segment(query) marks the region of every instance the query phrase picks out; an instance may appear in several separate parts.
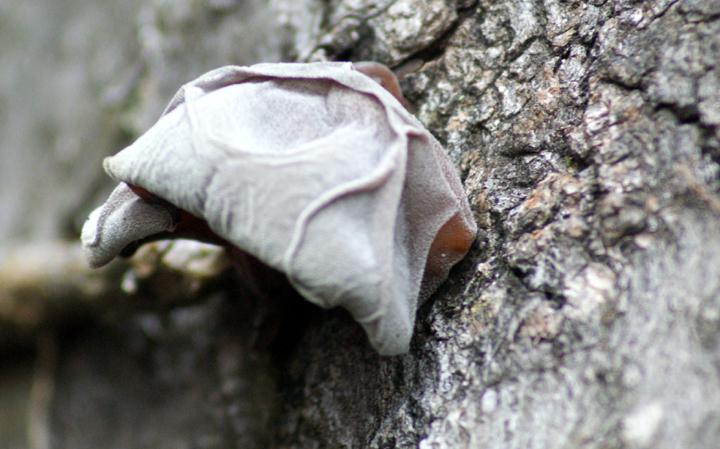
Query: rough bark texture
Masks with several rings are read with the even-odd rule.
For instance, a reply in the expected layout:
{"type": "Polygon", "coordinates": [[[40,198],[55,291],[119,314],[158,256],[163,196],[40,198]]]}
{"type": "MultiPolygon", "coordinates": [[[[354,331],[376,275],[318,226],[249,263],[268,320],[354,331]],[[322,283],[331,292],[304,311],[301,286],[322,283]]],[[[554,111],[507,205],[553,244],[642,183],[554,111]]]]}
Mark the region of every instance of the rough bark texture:
{"type": "MultiPolygon", "coordinates": [[[[69,111],[57,129],[78,141],[78,153],[69,152],[59,137],[51,147],[56,155],[86,154],[55,173],[66,188],[17,187],[1,197],[12,213],[2,223],[35,223],[26,238],[72,235],[63,220],[77,224],[113,183],[101,177],[99,159],[148,127],[179,84],[218,64],[282,60],[376,60],[400,69],[419,68],[400,82],[421,120],[445,146],[461,172],[481,233],[470,255],[419,312],[410,354],[383,358],[374,353],[360,327],[342,310],[321,311],[295,298],[271,304],[245,290],[221,253],[186,243],[152,245],[132,259],[90,274],[78,264],[78,243],[18,246],[0,259],[0,311],[3,346],[0,391],[0,447],[124,447],[355,447],[639,448],[718,447],[720,429],[720,3],[712,1],[484,1],[420,0],[315,2],[151,1],[126,14],[137,36],[115,53],[98,44],[96,59],[81,57],[71,66],[99,88],[79,84],[89,98],[118,98],[98,112],[109,133],[93,131],[92,142],[83,142],[80,112],[69,111]],[[131,75],[102,78],[103,56],[127,55],[131,75]],[[76,199],[61,202],[67,190],[76,199]],[[49,199],[27,205],[34,196],[49,199]]],[[[23,238],[18,226],[2,225],[6,237],[23,238]]],[[[4,159],[20,150],[17,143],[2,147],[4,159]]],[[[83,14],[72,18],[92,30],[83,14]]],[[[8,126],[9,108],[0,115],[8,126]]]]}

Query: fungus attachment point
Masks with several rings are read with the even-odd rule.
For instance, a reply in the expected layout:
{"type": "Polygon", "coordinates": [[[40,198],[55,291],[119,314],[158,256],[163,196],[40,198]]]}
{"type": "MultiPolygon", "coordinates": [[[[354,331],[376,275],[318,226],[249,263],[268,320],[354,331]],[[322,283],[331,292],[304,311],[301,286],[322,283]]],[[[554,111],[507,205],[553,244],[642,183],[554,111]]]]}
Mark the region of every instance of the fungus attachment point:
{"type": "Polygon", "coordinates": [[[414,113],[414,109],[410,103],[403,97],[398,80],[395,74],[385,66],[376,62],[366,61],[352,63],[354,68],[361,73],[369,77],[379,84],[396,98],[409,112],[414,113]]]}
{"type": "Polygon", "coordinates": [[[317,63],[313,64],[261,64],[250,67],[224,67],[208,73],[181,88],[157,123],[132,145],[104,162],[106,172],[121,182],[104,205],[93,213],[83,228],[82,241],[90,266],[98,267],[148,241],[169,237],[186,237],[225,246],[281,273],[305,299],[325,308],[343,306],[364,328],[373,347],[383,355],[406,353],[412,335],[418,301],[429,296],[446,278],[451,267],[467,253],[477,233],[458,175],[441,146],[404,107],[396,79],[385,67],[375,65],[354,67],[351,63],[317,63]]]}

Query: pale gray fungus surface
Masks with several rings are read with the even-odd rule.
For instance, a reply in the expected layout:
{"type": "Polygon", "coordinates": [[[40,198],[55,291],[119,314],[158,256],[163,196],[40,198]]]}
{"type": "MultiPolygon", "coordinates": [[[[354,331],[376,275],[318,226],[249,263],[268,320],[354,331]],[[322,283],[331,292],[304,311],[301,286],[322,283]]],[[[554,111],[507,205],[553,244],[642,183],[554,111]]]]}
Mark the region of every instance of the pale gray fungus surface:
{"type": "Polygon", "coordinates": [[[83,229],[82,241],[89,264],[96,267],[109,262],[125,248],[149,238],[179,236],[232,245],[282,273],[304,298],[324,308],[344,306],[363,327],[376,351],[386,355],[401,354],[409,349],[418,301],[428,297],[448,276],[449,269],[465,255],[476,236],[476,227],[457,173],[441,146],[392,94],[348,63],[317,63],[309,64],[261,64],[249,67],[224,67],[208,73],[182,87],[157,123],[133,144],[104,162],[105,172],[122,183],[103,206],[93,213],[83,229]]]}
{"type": "Polygon", "coordinates": [[[175,228],[171,213],[164,205],[147,201],[134,193],[127,184],[121,183],[114,190],[103,207],[97,209],[92,212],[83,228],[81,239],[87,260],[91,267],[98,268],[108,263],[124,249],[129,243],[163,232],[172,232],[175,228]]]}

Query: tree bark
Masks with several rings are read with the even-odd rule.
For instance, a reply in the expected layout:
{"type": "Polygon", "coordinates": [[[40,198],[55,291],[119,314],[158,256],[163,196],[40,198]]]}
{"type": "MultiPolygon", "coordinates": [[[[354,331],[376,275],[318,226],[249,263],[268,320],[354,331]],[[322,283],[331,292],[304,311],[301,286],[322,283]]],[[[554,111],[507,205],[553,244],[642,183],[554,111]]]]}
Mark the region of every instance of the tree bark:
{"type": "Polygon", "coordinates": [[[459,169],[480,230],[476,244],[442,287],[420,309],[409,354],[384,358],[374,353],[360,327],[342,310],[321,311],[296,298],[270,303],[244,289],[222,255],[204,246],[157,244],[91,278],[82,270],[51,271],[65,283],[28,273],[1,278],[13,266],[6,255],[1,271],[0,310],[9,339],[37,335],[40,349],[57,345],[56,363],[34,367],[37,382],[50,381],[54,388],[49,406],[35,400],[35,418],[45,416],[53,447],[297,447],[544,448],[548,447],[715,448],[720,440],[720,26],[720,4],[712,1],[489,1],[423,0],[306,2],[179,2],[192,12],[155,4],[146,7],[137,57],[143,72],[132,81],[133,102],[121,105],[118,120],[132,136],[149,127],[172,91],[211,65],[266,60],[376,60],[407,74],[400,84],[423,124],[441,141],[459,169]],[[246,49],[222,53],[237,36],[235,25],[250,9],[269,26],[245,26],[246,49]]]}

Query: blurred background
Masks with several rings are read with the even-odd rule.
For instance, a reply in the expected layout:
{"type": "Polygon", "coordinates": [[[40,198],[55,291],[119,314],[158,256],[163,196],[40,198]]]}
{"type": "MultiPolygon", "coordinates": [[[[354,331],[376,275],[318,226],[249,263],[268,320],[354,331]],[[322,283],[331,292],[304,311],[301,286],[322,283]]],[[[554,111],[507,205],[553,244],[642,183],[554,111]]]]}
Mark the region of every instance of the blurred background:
{"type": "Polygon", "coordinates": [[[41,424],[32,435],[28,426],[43,420],[30,410],[44,410],[42,401],[51,395],[36,374],[51,368],[57,349],[52,339],[45,338],[42,329],[49,320],[69,318],[49,316],[67,310],[64,304],[53,304],[51,313],[36,314],[38,309],[48,309],[43,301],[77,300],[79,295],[61,294],[77,271],[68,271],[68,261],[79,265],[79,233],[87,214],[105,199],[115,183],[102,172],[102,158],[117,152],[154,123],[175,91],[185,82],[221,65],[293,60],[306,55],[317,26],[315,0],[287,1],[253,0],[81,0],[0,0],[0,448],[45,447],[49,442],[41,424]]]}
{"type": "Polygon", "coordinates": [[[228,64],[246,64],[297,59],[299,49],[294,44],[307,42],[309,37],[297,39],[298,33],[309,36],[313,25],[304,2],[272,2],[264,0],[125,0],[117,2],[58,0],[33,0],[26,2],[0,0],[0,132],[3,137],[0,143],[0,192],[0,234],[3,242],[76,237],[85,215],[105,193],[97,191],[110,183],[102,173],[100,162],[104,156],[114,153],[154,123],[169,99],[182,84],[213,68],[228,64]]]}

